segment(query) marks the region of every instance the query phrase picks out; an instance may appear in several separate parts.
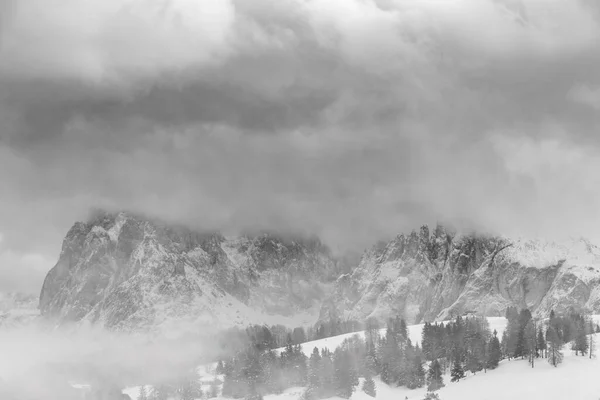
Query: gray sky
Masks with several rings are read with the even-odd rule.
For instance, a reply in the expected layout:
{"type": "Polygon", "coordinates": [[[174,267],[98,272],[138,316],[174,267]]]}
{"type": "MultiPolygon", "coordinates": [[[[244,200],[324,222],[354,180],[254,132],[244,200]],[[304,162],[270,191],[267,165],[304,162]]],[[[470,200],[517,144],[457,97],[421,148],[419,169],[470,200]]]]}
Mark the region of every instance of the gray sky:
{"type": "Polygon", "coordinates": [[[599,238],[600,198],[600,6],[596,0],[251,0],[0,0],[0,290],[15,289],[37,292],[46,271],[55,263],[66,230],[92,206],[132,209],[205,229],[234,230],[251,226],[305,231],[320,234],[334,249],[359,248],[437,218],[508,235],[562,236],[576,234],[599,238]]]}

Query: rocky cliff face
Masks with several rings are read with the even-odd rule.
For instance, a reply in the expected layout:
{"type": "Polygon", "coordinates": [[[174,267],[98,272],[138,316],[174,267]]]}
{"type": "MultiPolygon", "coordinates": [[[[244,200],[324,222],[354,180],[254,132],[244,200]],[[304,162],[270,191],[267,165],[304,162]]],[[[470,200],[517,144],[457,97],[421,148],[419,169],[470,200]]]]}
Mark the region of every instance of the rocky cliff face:
{"type": "Polygon", "coordinates": [[[337,317],[363,320],[370,316],[382,319],[401,314],[411,322],[448,318],[471,310],[491,316],[503,314],[507,306],[527,307],[540,315],[573,307],[600,312],[600,249],[585,240],[573,240],[567,243],[518,240],[474,234],[457,234],[439,226],[432,231],[425,227],[408,235],[401,235],[387,243],[380,243],[364,253],[359,263],[352,268],[334,260],[318,239],[283,238],[267,234],[227,238],[217,233],[200,233],[123,213],[115,214],[102,213],[86,223],[76,223],[67,234],[59,260],[47,276],[42,289],[39,305],[42,315],[57,322],[86,321],[121,330],[153,329],[166,330],[197,329],[256,323],[280,323],[291,326],[337,317]]]}
{"type": "Polygon", "coordinates": [[[322,307],[320,320],[327,320],[332,316],[362,320],[372,316],[381,319],[400,314],[412,322],[441,319],[472,311],[492,316],[503,315],[507,306],[527,307],[540,315],[547,315],[552,308],[559,311],[572,307],[600,312],[600,248],[582,239],[563,243],[517,240],[473,234],[459,235],[437,226],[432,233],[426,226],[408,236],[400,235],[388,243],[375,246],[365,253],[359,265],[352,273],[341,276],[336,283],[334,293],[322,307]]]}
{"type": "Polygon", "coordinates": [[[200,329],[204,326],[225,327],[237,324],[260,323],[282,323],[294,325],[312,320],[341,270],[341,266],[332,259],[327,248],[316,239],[284,238],[266,234],[233,238],[227,238],[217,233],[200,233],[181,227],[174,227],[124,213],[114,214],[102,213],[86,223],[76,223],[66,235],[58,262],[47,275],[41,292],[39,305],[42,315],[61,323],[72,321],[90,321],[117,330],[186,328],[200,329]]]}

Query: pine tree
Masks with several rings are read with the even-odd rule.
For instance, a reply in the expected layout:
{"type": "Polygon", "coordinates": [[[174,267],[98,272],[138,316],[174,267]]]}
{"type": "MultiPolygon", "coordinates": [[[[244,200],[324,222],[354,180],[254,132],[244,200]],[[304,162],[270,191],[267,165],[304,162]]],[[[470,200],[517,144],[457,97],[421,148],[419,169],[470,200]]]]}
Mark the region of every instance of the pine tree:
{"type": "Polygon", "coordinates": [[[260,351],[255,348],[257,347],[250,347],[245,353],[243,358],[242,375],[249,389],[250,394],[256,394],[257,389],[261,384],[261,377],[265,375],[260,360],[260,351]]]}
{"type": "Polygon", "coordinates": [[[501,352],[503,357],[511,359],[510,358],[510,354],[508,350],[508,335],[507,330],[509,329],[505,329],[502,335],[502,338],[500,343],[501,345],[501,352]]]}
{"type": "Polygon", "coordinates": [[[561,349],[562,343],[555,328],[552,323],[547,332],[546,336],[546,340],[548,347],[548,361],[552,366],[557,367],[562,361],[563,355],[561,349]]]}
{"type": "Polygon", "coordinates": [[[406,343],[403,347],[402,351],[397,353],[395,358],[392,360],[393,364],[393,381],[399,386],[413,387],[414,383],[414,377],[415,365],[414,360],[417,355],[415,349],[412,345],[410,339],[407,339],[406,343]]]}
{"type": "Polygon", "coordinates": [[[589,345],[586,333],[587,325],[586,327],[585,321],[580,315],[579,318],[575,321],[574,326],[575,330],[574,335],[574,350],[576,351],[576,355],[580,352],[582,356],[587,354],[588,349],[589,345]]]}
{"type": "Polygon", "coordinates": [[[219,360],[216,369],[216,374],[223,374],[224,372],[224,362],[221,360],[219,360]]]}
{"type": "Polygon", "coordinates": [[[456,360],[452,368],[451,373],[451,382],[458,382],[459,380],[464,378],[465,376],[464,370],[461,364],[458,360],[456,360]]]}
{"type": "Polygon", "coordinates": [[[494,330],[493,336],[490,340],[488,347],[487,358],[486,364],[488,369],[495,369],[499,364],[501,357],[501,350],[500,343],[497,336],[497,331],[494,330]]]}
{"type": "Polygon", "coordinates": [[[137,400],[148,400],[148,396],[145,385],[142,385],[140,388],[139,394],[137,398],[137,400]]]}
{"type": "Polygon", "coordinates": [[[376,390],[375,383],[371,375],[367,374],[363,383],[363,384],[362,388],[363,392],[372,397],[376,397],[376,390]]]}
{"type": "Polygon", "coordinates": [[[399,334],[402,339],[402,341],[404,341],[408,339],[408,330],[406,322],[404,319],[400,319],[398,331],[399,334]]]}
{"type": "Polygon", "coordinates": [[[526,328],[528,324],[531,319],[531,312],[527,309],[523,309],[519,314],[517,325],[517,335],[515,349],[514,353],[514,357],[523,357],[528,354],[528,342],[526,334],[526,328]]]}
{"type": "Polygon", "coordinates": [[[264,354],[263,358],[264,383],[269,393],[281,394],[285,388],[284,383],[283,371],[281,358],[279,357],[277,353],[271,350],[264,354]]]}
{"type": "Polygon", "coordinates": [[[528,360],[530,365],[534,367],[537,349],[537,337],[536,322],[532,319],[530,319],[525,327],[524,332],[525,348],[525,352],[528,356],[528,360]]]}
{"type": "Polygon", "coordinates": [[[428,372],[427,381],[428,385],[427,390],[432,392],[438,390],[444,386],[442,372],[440,364],[437,359],[430,363],[428,372]]]}
{"type": "Polygon", "coordinates": [[[321,350],[321,358],[319,378],[320,378],[318,394],[319,398],[326,398],[331,397],[335,395],[335,390],[334,367],[333,362],[331,357],[331,353],[326,349],[321,350]]]}
{"type": "Polygon", "coordinates": [[[429,392],[428,392],[424,398],[424,400],[440,400],[440,398],[438,394],[437,393],[429,392]]]}
{"type": "Polygon", "coordinates": [[[375,346],[371,344],[367,347],[365,356],[364,365],[366,370],[373,374],[376,374],[380,372],[379,367],[379,363],[377,358],[375,346]]]}
{"type": "Polygon", "coordinates": [[[168,398],[169,392],[166,386],[164,385],[157,385],[159,386],[154,386],[151,391],[149,398],[152,400],[167,400],[168,398]]]}
{"type": "Polygon", "coordinates": [[[414,389],[419,388],[423,386],[425,382],[426,373],[423,367],[423,364],[420,356],[416,355],[413,359],[410,372],[410,376],[409,381],[407,387],[410,389],[414,389]]]}
{"type": "Polygon", "coordinates": [[[373,317],[369,317],[365,323],[365,339],[368,344],[375,344],[379,338],[379,331],[380,327],[377,319],[373,317]]]}
{"type": "Polygon", "coordinates": [[[335,391],[337,396],[348,399],[352,394],[355,388],[358,384],[358,377],[356,371],[353,371],[353,366],[351,361],[349,352],[345,349],[337,348],[334,353],[334,357],[333,361],[334,367],[335,391]]]}
{"type": "Polygon", "coordinates": [[[517,352],[517,345],[519,333],[519,313],[515,307],[508,307],[506,311],[506,318],[508,322],[502,338],[502,347],[503,353],[509,360],[515,357],[517,352]]]}
{"type": "Polygon", "coordinates": [[[292,335],[293,342],[294,344],[298,344],[306,342],[306,333],[303,327],[298,327],[293,330],[292,335]]]}
{"type": "Polygon", "coordinates": [[[380,372],[379,368],[379,364],[377,356],[377,349],[376,345],[379,341],[379,327],[378,323],[376,319],[371,316],[365,323],[365,344],[366,348],[364,364],[366,371],[367,369],[370,373],[374,373],[376,374],[380,372]]]}
{"type": "Polygon", "coordinates": [[[316,391],[318,391],[320,387],[320,379],[319,375],[321,367],[321,356],[317,347],[315,347],[310,357],[309,362],[308,383],[308,387],[312,388],[316,391]]]}
{"type": "Polygon", "coordinates": [[[392,383],[392,376],[389,364],[386,362],[382,364],[381,371],[381,381],[389,385],[392,383]]]}
{"type": "Polygon", "coordinates": [[[538,330],[537,339],[536,344],[537,342],[537,348],[538,356],[539,356],[543,358],[545,357],[546,346],[547,347],[543,332],[541,326],[538,330]]]}
{"type": "Polygon", "coordinates": [[[426,360],[433,360],[434,358],[433,350],[434,344],[434,337],[433,339],[434,329],[430,323],[426,322],[423,327],[422,332],[421,345],[422,343],[422,350],[426,360]]]}
{"type": "Polygon", "coordinates": [[[474,374],[482,369],[481,366],[478,354],[474,351],[472,350],[467,353],[467,356],[466,369],[470,371],[474,374]]]}
{"type": "MultiPolygon", "coordinates": [[[[381,379],[387,384],[398,383],[398,379],[400,372],[402,360],[402,356],[398,339],[398,335],[395,331],[394,320],[389,320],[385,336],[379,341],[378,352],[378,358],[381,365],[381,379]]],[[[395,325],[399,329],[400,325],[400,321],[395,325]]]]}

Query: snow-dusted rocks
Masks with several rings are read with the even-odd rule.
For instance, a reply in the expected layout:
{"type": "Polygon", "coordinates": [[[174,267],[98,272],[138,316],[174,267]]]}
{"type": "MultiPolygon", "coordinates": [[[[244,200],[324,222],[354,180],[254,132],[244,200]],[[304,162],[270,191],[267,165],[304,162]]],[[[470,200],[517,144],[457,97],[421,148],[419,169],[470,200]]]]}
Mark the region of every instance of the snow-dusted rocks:
{"type": "Polygon", "coordinates": [[[403,315],[410,322],[444,319],[471,311],[491,316],[503,315],[507,306],[527,307],[537,313],[547,315],[552,307],[558,311],[571,307],[600,311],[600,249],[586,240],[571,240],[563,243],[529,240],[518,240],[474,234],[462,235],[448,231],[439,225],[431,234],[427,226],[407,236],[401,235],[386,244],[380,244],[365,253],[359,265],[352,273],[340,277],[336,283],[334,295],[322,306],[320,320],[326,320],[332,316],[362,320],[370,316],[385,318],[395,315],[403,315]]]}
{"type": "Polygon", "coordinates": [[[40,297],[41,314],[58,322],[85,321],[100,323],[108,328],[122,330],[157,329],[164,331],[186,329],[197,330],[207,326],[222,327],[252,323],[281,323],[293,325],[314,321],[322,300],[328,293],[332,283],[339,274],[341,266],[332,259],[327,248],[316,239],[281,238],[266,234],[228,239],[217,233],[200,233],[181,227],[168,226],[159,222],[124,213],[115,214],[101,213],[87,223],[76,223],[67,234],[59,260],[46,277],[40,297]]]}
{"type": "Polygon", "coordinates": [[[583,239],[559,243],[537,240],[511,240],[507,238],[473,234],[456,234],[439,225],[431,232],[426,226],[408,235],[400,235],[387,243],[380,243],[364,253],[359,263],[350,268],[345,263],[336,261],[318,239],[284,238],[266,234],[228,238],[216,233],[201,233],[124,213],[114,214],[101,213],[87,223],[76,223],[67,234],[59,260],[46,277],[40,297],[41,314],[60,323],[71,321],[88,321],[121,330],[154,329],[176,331],[186,327],[195,331],[207,326],[219,328],[252,323],[282,324],[294,326],[335,318],[363,320],[370,316],[382,319],[401,314],[409,322],[440,320],[471,311],[491,316],[502,316],[507,306],[527,307],[535,313],[545,315],[553,308],[559,311],[571,307],[600,312],[600,248],[583,239]]]}

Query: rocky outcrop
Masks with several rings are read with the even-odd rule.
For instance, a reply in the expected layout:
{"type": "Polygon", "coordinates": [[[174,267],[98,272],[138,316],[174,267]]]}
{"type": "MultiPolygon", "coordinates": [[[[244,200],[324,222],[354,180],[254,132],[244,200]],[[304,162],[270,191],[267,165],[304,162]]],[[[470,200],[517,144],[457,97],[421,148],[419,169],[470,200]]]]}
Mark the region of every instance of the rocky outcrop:
{"type": "Polygon", "coordinates": [[[77,222],[67,233],[58,262],[45,279],[38,304],[43,316],[60,324],[73,321],[87,321],[101,324],[109,328],[122,330],[183,328],[222,327],[252,323],[284,323],[290,325],[304,322],[297,316],[311,317],[306,322],[311,322],[342,268],[330,255],[328,249],[316,238],[279,237],[269,234],[249,235],[229,239],[217,233],[201,233],[125,213],[101,213],[86,223],[77,222]]]}
{"type": "Polygon", "coordinates": [[[254,323],[283,324],[291,326],[336,318],[365,319],[372,316],[382,319],[401,314],[410,322],[437,320],[471,311],[493,316],[502,315],[508,306],[526,307],[543,316],[553,309],[559,311],[572,307],[600,312],[600,248],[584,240],[573,240],[566,243],[510,239],[480,234],[458,234],[439,225],[431,231],[428,227],[374,246],[352,267],[333,258],[326,247],[316,238],[283,237],[270,234],[248,235],[232,238],[216,233],[202,233],[125,213],[100,213],[88,222],[75,224],[66,235],[58,262],[45,279],[39,301],[40,310],[45,319],[61,324],[74,321],[98,323],[112,329],[125,330],[153,329],[166,330],[217,328],[254,323]]]}
{"type": "Polygon", "coordinates": [[[438,225],[430,234],[428,226],[407,236],[401,235],[388,243],[377,245],[365,253],[358,267],[350,274],[344,275],[337,280],[334,293],[321,309],[320,320],[325,321],[332,316],[362,320],[370,316],[383,319],[400,314],[411,322],[439,320],[470,311],[492,316],[502,316],[507,306],[526,307],[541,315],[547,315],[552,308],[560,312],[570,307],[600,312],[600,249],[583,239],[560,243],[525,240],[511,240],[506,238],[474,234],[457,234],[438,225]]]}

